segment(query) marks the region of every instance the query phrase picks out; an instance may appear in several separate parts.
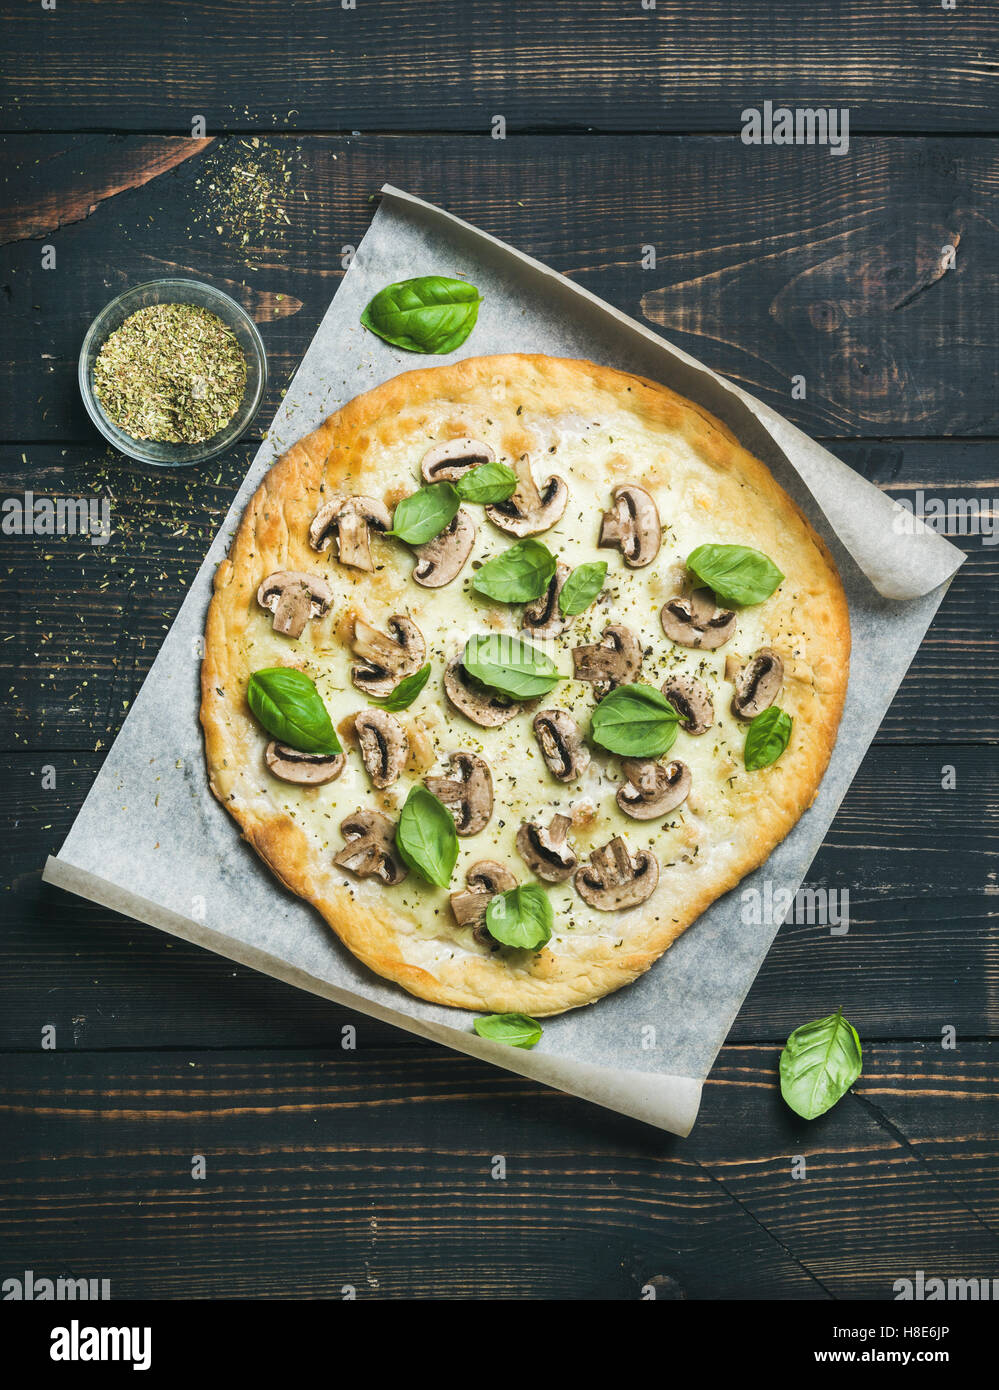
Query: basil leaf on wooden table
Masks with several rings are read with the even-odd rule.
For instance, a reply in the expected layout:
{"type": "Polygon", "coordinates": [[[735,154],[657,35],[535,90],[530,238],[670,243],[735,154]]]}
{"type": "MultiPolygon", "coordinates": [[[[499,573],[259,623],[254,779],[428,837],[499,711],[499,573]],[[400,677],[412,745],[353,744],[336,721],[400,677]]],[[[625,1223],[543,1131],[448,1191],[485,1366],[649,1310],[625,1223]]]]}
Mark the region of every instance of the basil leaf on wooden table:
{"type": "Polygon", "coordinates": [[[431,671],[431,664],[427,663],[417,671],[402,679],[392,693],[384,699],[368,701],[378,707],[391,712],[404,710],[412,704],[427,684],[431,671]]]}
{"type": "Polygon", "coordinates": [[[611,752],[628,757],[659,757],[673,745],[677,735],[679,714],[662,693],[653,686],[641,684],[627,684],[614,689],[598,703],[591,717],[590,731],[593,741],[611,752]]]}
{"type": "Polygon", "coordinates": [[[456,489],[451,483],[444,481],[421,487],[414,493],[402,499],[394,508],[392,529],[387,533],[411,545],[421,545],[434,538],[449,525],[457,513],[460,503],[456,489]]]}
{"type": "Polygon", "coordinates": [[[544,544],[532,538],[527,538],[517,542],[482,565],[472,580],[472,589],[495,600],[511,604],[529,602],[540,597],[546,590],[556,571],[556,558],[544,544]]]}
{"type": "Polygon", "coordinates": [[[782,1096],[790,1108],[805,1119],[813,1119],[829,1110],[862,1074],[862,1050],[857,1032],[838,1009],[836,1013],[802,1026],[792,1032],[781,1054],[779,1067],[782,1096]]]}
{"type": "Polygon", "coordinates": [[[417,785],[411,789],[403,806],[396,832],[396,846],[403,861],[428,882],[442,888],[448,888],[458,855],[458,840],[453,817],[443,804],[424,787],[417,785]]]}
{"type": "Polygon", "coordinates": [[[539,885],[530,883],[518,886],[492,897],[486,909],[486,927],[490,935],[500,943],[511,947],[530,950],[537,949],[546,944],[552,935],[554,916],[549,897],[539,885]]]}
{"type": "Polygon", "coordinates": [[[466,340],[475,324],[481,297],[475,287],[461,280],[440,276],[421,276],[393,283],[378,292],[367,305],[361,316],[361,324],[389,343],[409,351],[428,354],[444,354],[452,352],[466,340]]]}
{"type": "Polygon", "coordinates": [[[777,706],[771,706],[755,717],[749,725],[744,750],[744,763],[747,771],[760,770],[772,764],[781,756],[789,741],[793,724],[792,717],[777,706]]]}
{"type": "Polygon", "coordinates": [[[585,611],[598,596],[602,590],[608,567],[607,562],[602,561],[583,564],[572,570],[561,590],[559,597],[559,607],[564,616],[573,616],[585,611]]]}
{"type": "Polygon", "coordinates": [[[517,474],[508,466],[498,462],[488,462],[472,468],[460,476],[455,485],[461,500],[479,504],[492,504],[507,500],[513,495],[518,483],[517,474]]]}
{"type": "Polygon", "coordinates": [[[541,1025],[531,1017],[522,1014],[511,1013],[485,1016],[474,1020],[473,1025],[475,1031],[481,1037],[522,1048],[532,1048],[541,1039],[543,1032],[541,1025]]]}
{"type": "Polygon", "coordinates": [[[737,605],[749,605],[762,602],[772,594],[785,577],[769,557],[757,550],[739,545],[705,544],[696,548],[687,558],[687,568],[724,602],[737,605]]]}
{"type": "Polygon", "coordinates": [[[547,693],[563,678],[548,656],[521,638],[504,634],[479,634],[471,637],[466,644],[462,664],[470,677],[485,686],[515,700],[532,698],[547,693]]]}
{"type": "Polygon", "coordinates": [[[276,667],[259,670],[251,675],[247,687],[247,700],[251,710],[266,731],[279,741],[301,752],[329,755],[341,752],[341,746],[325,706],[312,679],[296,668],[276,667]]]}

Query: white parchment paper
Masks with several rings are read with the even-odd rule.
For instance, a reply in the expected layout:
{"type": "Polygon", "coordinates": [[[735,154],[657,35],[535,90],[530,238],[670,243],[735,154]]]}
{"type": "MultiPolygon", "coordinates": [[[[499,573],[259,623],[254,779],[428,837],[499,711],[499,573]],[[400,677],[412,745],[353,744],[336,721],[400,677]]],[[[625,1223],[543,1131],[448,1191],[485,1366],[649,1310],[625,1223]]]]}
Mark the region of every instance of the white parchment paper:
{"type": "Polygon", "coordinates": [[[747,926],[741,921],[741,893],[748,887],[796,891],[963,556],[928,528],[895,527],[896,505],[782,418],[637,323],[548,268],[431,205],[386,186],[377,212],[309,349],[271,428],[60,853],[46,864],[45,880],[314,993],[678,1134],[690,1132],[705,1079],[780,923],[747,926]],[[253,490],[280,453],[348,400],[401,371],[463,356],[515,351],[583,357],[660,380],[719,415],[802,506],[835,553],[849,598],[854,646],[847,705],[837,746],[815,803],[764,866],[710,908],[639,982],[593,1005],[544,1022],[544,1039],[530,1052],[481,1040],[471,1029],[472,1014],[425,1003],[371,974],[342,948],[316,912],[284,890],[238,837],[236,826],[208,792],[199,723],[199,641],[216,568],[253,490]],[[372,295],[389,282],[429,272],[466,277],[484,294],[478,324],[463,350],[447,359],[412,358],[361,329],[358,316],[372,295]]]}

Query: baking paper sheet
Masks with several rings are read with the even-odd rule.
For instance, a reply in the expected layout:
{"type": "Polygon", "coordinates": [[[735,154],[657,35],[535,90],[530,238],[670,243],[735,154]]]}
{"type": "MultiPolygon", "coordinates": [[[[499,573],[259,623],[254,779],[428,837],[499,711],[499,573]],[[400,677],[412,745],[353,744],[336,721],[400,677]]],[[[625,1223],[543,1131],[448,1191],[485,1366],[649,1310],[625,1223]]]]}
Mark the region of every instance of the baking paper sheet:
{"type": "Polygon", "coordinates": [[[780,924],[748,926],[741,921],[741,893],[748,888],[796,891],[960,562],[961,552],[927,528],[895,527],[896,505],[774,412],[559,274],[427,203],[389,187],[215,541],[62,849],[46,866],[45,880],[312,992],[678,1134],[690,1132],[705,1079],[780,924]],[[208,791],[198,719],[200,640],[213,577],[251,493],[279,454],[348,400],[401,371],[463,356],[527,350],[590,359],[662,381],[722,417],[749,449],[764,460],[824,535],[837,558],[852,612],[853,652],[849,692],[839,739],[816,802],[765,865],[717,903],[636,983],[588,1007],[545,1021],[543,1041],[530,1053],[480,1039],[471,1029],[472,1014],[425,1003],[371,974],[351,957],[312,909],[285,892],[238,836],[237,827],[208,791]],[[430,272],[465,277],[484,295],[477,326],[459,355],[415,359],[361,329],[358,317],[371,296],[389,282],[430,272]]]}

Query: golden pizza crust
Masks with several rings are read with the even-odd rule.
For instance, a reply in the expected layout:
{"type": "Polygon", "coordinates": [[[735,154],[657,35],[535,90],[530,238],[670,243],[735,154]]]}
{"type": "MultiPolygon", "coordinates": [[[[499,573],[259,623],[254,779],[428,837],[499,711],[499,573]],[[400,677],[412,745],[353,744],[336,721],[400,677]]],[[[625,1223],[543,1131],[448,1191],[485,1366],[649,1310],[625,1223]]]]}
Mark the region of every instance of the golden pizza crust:
{"type": "MultiPolygon", "coordinates": [[[[211,790],[242,827],[246,839],[288,888],[314,905],[349,949],[375,972],[425,999],[469,1009],[547,1015],[585,1004],[637,978],[716,899],[767,858],[813,801],[835,740],[847,685],[850,638],[846,599],[828,549],[762,463],[746,452],[719,421],[659,384],[584,361],[509,354],[405,373],[352,401],[280,458],[251,499],[227,558],[219,568],[207,621],[201,712],[211,790]],[[747,774],[732,742],[740,733],[723,719],[689,756],[715,757],[703,775],[704,804],[665,824],[622,822],[611,804],[615,759],[597,771],[579,826],[580,858],[618,832],[634,847],[652,842],[665,871],[650,902],[624,913],[587,914],[578,899],[558,898],[554,939],[538,953],[479,947],[450,920],[446,895],[410,876],[397,888],[352,879],[332,863],[342,844],[338,823],[359,804],[397,815],[406,786],[377,793],[349,761],[347,778],[313,789],[290,788],[270,775],[261,758],[267,738],[246,707],[246,681],[262,665],[301,665],[315,678],[336,722],[367,705],[362,694],[325,672],[344,669],[343,611],[361,611],[379,621],[392,612],[419,610],[435,672],[423,703],[399,717],[432,759],[484,739],[510,785],[512,824],[547,796],[563,810],[574,789],[540,782],[529,713],[506,725],[503,743],[450,710],[440,690],[441,671],[457,629],[515,628],[518,611],[496,613],[466,595],[470,568],[435,596],[411,581],[412,554],[398,542],[376,539],[376,573],[350,570],[308,548],[308,523],[332,490],[378,496],[392,503],[416,486],[421,455],[436,441],[467,434],[490,441],[503,458],[531,451],[539,478],[551,471],[570,475],[570,505],[562,522],[539,539],[577,563],[593,542],[614,485],[631,480],[654,494],[666,529],[662,554],[647,574],[625,571],[620,555],[604,549],[610,587],[640,615],[670,595],[667,568],[703,540],[751,544],[775,558],[787,578],[770,600],[740,614],[749,642],[728,644],[745,659],[760,645],[775,645],[785,658],[787,677],[781,703],[795,718],[791,743],[773,767],[747,774]],[[255,597],[260,580],[278,569],[316,571],[338,586],[336,611],[308,627],[299,642],[273,636],[255,597]]],[[[719,672],[727,652],[674,652],[660,628],[655,660],[680,670],[711,657],[716,709],[728,698],[719,672]]],[[[465,841],[452,889],[460,888],[467,863],[501,854],[508,841],[484,834],[465,841]]],[[[585,728],[594,700],[589,688],[568,681],[561,699],[585,728]]],[[[495,554],[508,543],[475,508],[480,546],[495,554]]],[[[616,617],[613,604],[596,618],[596,630],[616,617]]],[[[584,639],[585,615],[564,647],[584,639]]],[[[521,880],[531,877],[522,863],[506,856],[521,880]]],[[[416,765],[406,780],[416,782],[429,766],[416,765]]],[[[503,822],[500,791],[492,822],[503,822]]]]}

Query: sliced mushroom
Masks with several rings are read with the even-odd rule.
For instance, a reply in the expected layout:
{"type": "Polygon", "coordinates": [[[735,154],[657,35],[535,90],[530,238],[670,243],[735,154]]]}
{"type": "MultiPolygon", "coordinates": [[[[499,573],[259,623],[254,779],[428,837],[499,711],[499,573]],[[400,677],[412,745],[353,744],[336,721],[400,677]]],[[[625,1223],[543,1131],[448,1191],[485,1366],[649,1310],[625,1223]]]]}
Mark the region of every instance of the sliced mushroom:
{"type": "Polygon", "coordinates": [[[538,638],[548,638],[560,635],[572,623],[572,618],[562,614],[559,605],[559,596],[567,578],[571,572],[571,567],[559,560],[555,573],[544,594],[525,606],[521,622],[522,627],[538,638]]]}
{"type": "Polygon", "coordinates": [[[770,648],[761,648],[735,677],[735,687],[731,707],[734,714],[745,720],[751,720],[774,703],[782,688],[784,669],[782,658],[770,648]]]}
{"type": "Polygon", "coordinates": [[[578,779],[590,764],[591,756],[578,725],[567,711],[560,709],[548,709],[538,712],[533,721],[533,727],[542,755],[549,770],[556,779],[562,782],[569,782],[578,779]]]}
{"type": "Polygon", "coordinates": [[[650,759],[624,759],[622,764],[627,780],[617,791],[616,798],[620,809],[633,819],[645,821],[662,817],[685,801],[691,789],[692,779],[690,769],[682,761],[674,760],[664,764],[650,759]]]}
{"type": "Polygon", "coordinates": [[[701,735],[710,729],[714,721],[714,710],[711,696],[705,684],[695,676],[677,672],[665,681],[660,689],[680,715],[680,725],[690,735],[701,735]]]}
{"type": "Polygon", "coordinates": [[[649,898],[656,888],[659,878],[659,865],[656,857],[651,851],[638,851],[632,856],[623,837],[617,837],[591,853],[588,864],[579,868],[574,879],[575,887],[585,901],[598,910],[605,911],[619,910],[637,905],[649,898]]]}
{"type": "Polygon", "coordinates": [[[337,539],[337,551],[340,564],[370,572],[374,568],[369,545],[369,527],[384,532],[392,526],[391,516],[386,506],[377,499],[364,496],[345,496],[337,494],[315,514],[309,529],[309,543],[314,550],[321,552],[327,549],[334,534],[337,539]]]}
{"type": "Polygon", "coordinates": [[[598,699],[619,685],[634,682],[641,671],[643,652],[639,641],[629,628],[617,623],[605,627],[600,643],[575,647],[572,652],[575,679],[592,682],[598,699]]]}
{"type": "Polygon", "coordinates": [[[403,727],[390,711],[370,708],[355,715],[354,726],[362,759],[372,782],[376,788],[382,789],[396,782],[404,767],[409,753],[409,740],[403,727]]]}
{"type": "Polygon", "coordinates": [[[690,647],[711,650],[718,648],[730,639],[736,630],[737,620],[735,613],[718,607],[711,589],[698,588],[690,596],[678,595],[672,598],[663,606],[660,616],[665,635],[673,641],[690,647]]]}
{"type": "Polygon", "coordinates": [[[529,456],[524,454],[513,466],[518,478],[517,488],[509,499],[486,507],[486,514],[492,522],[505,532],[520,537],[538,534],[549,529],[557,523],[565,511],[568,499],[568,487],[564,479],[557,475],[550,475],[540,489],[535,481],[529,456]]]}
{"type": "Polygon", "coordinates": [[[308,620],[325,615],[333,598],[332,590],[322,577],[302,572],[279,571],[271,574],[260,585],[257,592],[257,604],[273,613],[273,627],[276,632],[294,638],[300,638],[308,620]]]}
{"type": "Polygon", "coordinates": [[[422,478],[429,483],[443,481],[455,482],[472,468],[495,459],[495,452],[489,445],[469,437],[462,437],[433,446],[424,456],[421,462],[422,478]]]}
{"type": "Polygon", "coordinates": [[[519,702],[506,701],[503,697],[483,688],[473,686],[462,664],[462,655],[453,658],[445,669],[444,682],[445,693],[453,706],[473,722],[482,727],[497,727],[507,722],[523,711],[524,705],[519,702]]]}
{"type": "Polygon", "coordinates": [[[450,904],[455,921],[459,926],[470,927],[476,940],[497,948],[499,943],[495,942],[486,929],[485,921],[488,904],[497,894],[508,891],[516,886],[518,880],[509,869],[496,861],[482,860],[471,865],[466,873],[466,889],[450,894],[450,904]]]}
{"type": "Polygon", "coordinates": [[[334,856],[334,863],[361,878],[376,877],[388,885],[398,884],[407,876],[407,870],[395,847],[395,825],[388,817],[377,811],[359,808],[342,822],[339,828],[346,842],[345,848],[334,856]]]}
{"type": "Polygon", "coordinates": [[[470,554],[476,538],[477,529],[471,516],[464,508],[460,508],[447,527],[430,541],[414,547],[417,562],[412,574],[413,579],[422,586],[428,588],[439,588],[451,582],[462,569],[470,554]]]}
{"type": "Polygon", "coordinates": [[[383,698],[389,695],[403,678],[419,669],[424,662],[426,647],[422,632],[408,617],[396,614],[388,620],[388,634],[383,633],[362,618],[356,617],[354,621],[354,634],[351,643],[353,652],[362,659],[362,664],[351,668],[351,678],[355,686],[369,696],[383,698]]]}
{"type": "Polygon", "coordinates": [[[493,806],[493,793],[491,773],[485,760],[475,754],[459,751],[449,755],[449,765],[455,775],[451,777],[428,776],[423,779],[427,789],[451,811],[454,817],[457,834],[464,837],[480,833],[491,817],[493,806]]]}
{"type": "Polygon", "coordinates": [[[518,851],[536,876],[544,881],[553,883],[562,882],[569,878],[578,865],[578,857],[567,841],[567,835],[572,823],[570,817],[560,814],[555,814],[546,828],[531,822],[524,822],[517,833],[516,844],[518,851]]]}
{"type": "Polygon", "coordinates": [[[287,782],[316,786],[331,782],[340,776],[345,765],[345,755],[341,753],[327,755],[303,752],[273,739],[265,748],[265,761],[273,775],[287,782]]]}
{"type": "Polygon", "coordinates": [[[628,567],[639,568],[647,566],[655,559],[661,546],[662,528],[658,510],[652,496],[643,488],[635,484],[625,484],[614,489],[614,505],[603,515],[598,545],[603,548],[619,548],[628,567]]]}

